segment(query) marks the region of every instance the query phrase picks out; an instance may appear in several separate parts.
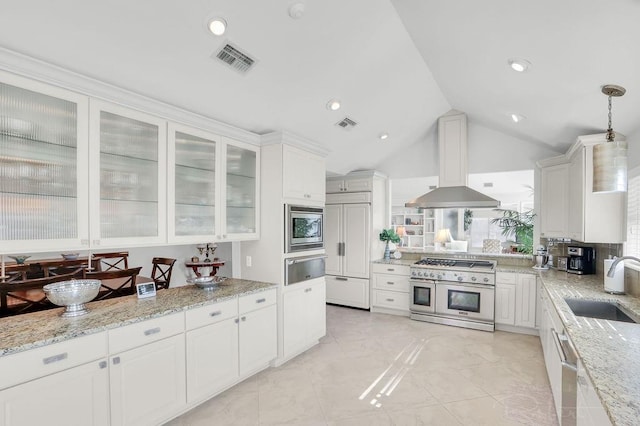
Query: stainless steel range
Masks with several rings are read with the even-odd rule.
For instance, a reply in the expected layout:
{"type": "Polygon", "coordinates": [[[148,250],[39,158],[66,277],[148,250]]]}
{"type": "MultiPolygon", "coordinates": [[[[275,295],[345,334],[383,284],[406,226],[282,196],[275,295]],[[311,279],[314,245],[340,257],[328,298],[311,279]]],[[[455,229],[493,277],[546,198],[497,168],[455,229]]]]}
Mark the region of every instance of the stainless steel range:
{"type": "Polygon", "coordinates": [[[495,270],[496,262],[487,260],[435,258],[424,258],[411,266],[410,273],[411,318],[417,320],[476,329],[486,331],[494,331],[495,270]]]}

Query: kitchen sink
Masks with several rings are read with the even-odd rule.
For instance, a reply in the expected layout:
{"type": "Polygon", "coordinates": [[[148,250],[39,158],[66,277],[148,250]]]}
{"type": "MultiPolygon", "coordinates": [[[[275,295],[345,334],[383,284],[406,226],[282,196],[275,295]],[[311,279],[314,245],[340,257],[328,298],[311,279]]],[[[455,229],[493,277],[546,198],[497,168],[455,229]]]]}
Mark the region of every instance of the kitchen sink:
{"type": "Polygon", "coordinates": [[[580,316],[594,318],[633,323],[637,323],[639,322],[634,315],[621,308],[618,304],[610,302],[565,298],[565,300],[572,311],[576,316],[580,316]]]}

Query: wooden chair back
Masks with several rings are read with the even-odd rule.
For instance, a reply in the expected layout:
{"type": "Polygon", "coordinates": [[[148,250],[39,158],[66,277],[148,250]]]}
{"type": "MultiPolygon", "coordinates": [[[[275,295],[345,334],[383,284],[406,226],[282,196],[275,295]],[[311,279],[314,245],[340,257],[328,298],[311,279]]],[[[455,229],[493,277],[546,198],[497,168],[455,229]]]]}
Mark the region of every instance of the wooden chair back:
{"type": "Polygon", "coordinates": [[[122,251],[120,252],[94,253],[92,256],[92,267],[99,271],[125,270],[129,268],[128,261],[128,257],[129,253],[126,251],[122,251]]]}
{"type": "Polygon", "coordinates": [[[155,257],[152,260],[153,267],[152,271],[151,276],[155,284],[157,290],[169,288],[171,279],[172,269],[176,259],[155,257]]]}
{"type": "Polygon", "coordinates": [[[130,295],[135,293],[136,278],[142,268],[143,267],[138,267],[121,270],[101,271],[91,272],[84,271],[84,279],[96,279],[101,281],[101,289],[95,300],[101,300],[116,297],[130,295]]]}
{"type": "Polygon", "coordinates": [[[74,279],[81,278],[85,268],[78,268],[70,273],[40,278],[0,282],[0,316],[8,316],[58,307],[48,301],[42,289],[43,286],[52,283],[74,279]]]}

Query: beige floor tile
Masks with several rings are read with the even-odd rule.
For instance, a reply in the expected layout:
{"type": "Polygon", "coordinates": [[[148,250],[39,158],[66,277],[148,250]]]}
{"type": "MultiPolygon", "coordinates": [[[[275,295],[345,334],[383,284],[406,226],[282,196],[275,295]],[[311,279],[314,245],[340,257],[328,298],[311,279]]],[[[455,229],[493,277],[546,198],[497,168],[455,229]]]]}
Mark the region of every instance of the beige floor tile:
{"type": "Polygon", "coordinates": [[[248,379],[169,423],[174,426],[245,425],[296,425],[300,426],[351,425],[461,425],[504,424],[557,425],[553,404],[538,337],[501,332],[491,333],[415,321],[405,318],[334,306],[327,306],[327,334],[319,344],[280,367],[268,369],[248,379]]]}
{"type": "Polygon", "coordinates": [[[519,422],[508,417],[506,408],[499,402],[491,397],[480,398],[443,404],[444,406],[454,417],[464,425],[483,426],[518,425],[519,422]]]}
{"type": "Polygon", "coordinates": [[[436,405],[424,407],[410,408],[399,411],[390,411],[389,414],[395,426],[458,426],[463,425],[454,416],[441,405],[436,405]]]}

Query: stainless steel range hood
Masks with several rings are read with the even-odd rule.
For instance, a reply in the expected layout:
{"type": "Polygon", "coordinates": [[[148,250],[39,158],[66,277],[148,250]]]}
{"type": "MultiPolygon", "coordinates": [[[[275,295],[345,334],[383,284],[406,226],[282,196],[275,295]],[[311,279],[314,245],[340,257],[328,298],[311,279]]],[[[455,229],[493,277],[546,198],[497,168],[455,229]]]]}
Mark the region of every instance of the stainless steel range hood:
{"type": "Polygon", "coordinates": [[[439,187],[406,203],[404,207],[419,208],[494,208],[500,206],[500,201],[467,187],[468,170],[467,165],[467,132],[466,115],[457,111],[452,111],[438,119],[439,165],[439,187]]]}

